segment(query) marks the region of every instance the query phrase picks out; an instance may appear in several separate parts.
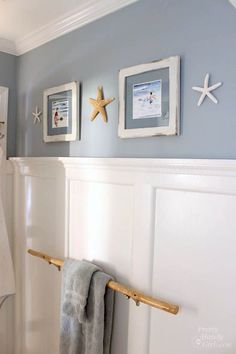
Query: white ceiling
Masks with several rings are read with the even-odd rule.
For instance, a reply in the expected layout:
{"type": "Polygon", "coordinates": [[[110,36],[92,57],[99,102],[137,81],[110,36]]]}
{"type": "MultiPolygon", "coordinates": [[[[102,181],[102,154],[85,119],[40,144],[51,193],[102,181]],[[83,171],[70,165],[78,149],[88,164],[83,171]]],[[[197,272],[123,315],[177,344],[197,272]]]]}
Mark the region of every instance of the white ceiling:
{"type": "Polygon", "coordinates": [[[0,36],[7,39],[16,41],[35,30],[43,26],[64,14],[71,11],[80,5],[84,0],[0,0],[0,36]]]}
{"type": "Polygon", "coordinates": [[[139,0],[0,0],[0,50],[19,55],[32,49],[48,41],[58,37],[90,22],[96,19],[139,0]]]}

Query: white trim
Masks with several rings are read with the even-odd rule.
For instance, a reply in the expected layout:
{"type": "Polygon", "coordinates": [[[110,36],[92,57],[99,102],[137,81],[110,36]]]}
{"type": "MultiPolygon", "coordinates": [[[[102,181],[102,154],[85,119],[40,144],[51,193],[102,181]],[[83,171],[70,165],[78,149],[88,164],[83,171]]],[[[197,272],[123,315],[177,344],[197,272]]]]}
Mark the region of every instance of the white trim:
{"type": "Polygon", "coordinates": [[[94,158],[72,157],[15,157],[9,159],[19,166],[21,175],[27,175],[36,176],[39,174],[36,172],[44,166],[46,175],[48,170],[57,166],[60,166],[66,169],[74,169],[78,168],[86,169],[90,168],[96,170],[105,170],[109,168],[109,170],[118,171],[138,171],[148,173],[178,174],[191,175],[200,175],[230,177],[236,177],[236,160],[221,160],[199,159],[170,159],[136,158],[94,158]]]}
{"type": "Polygon", "coordinates": [[[236,9],[236,0],[229,0],[229,1],[236,9]]]}
{"type": "Polygon", "coordinates": [[[72,31],[90,23],[102,17],[118,10],[140,0],[99,0],[101,1],[93,0],[87,0],[74,10],[70,12],[50,23],[44,26],[15,42],[16,50],[14,54],[21,55],[48,42],[72,31]]]}
{"type": "Polygon", "coordinates": [[[17,55],[16,46],[14,42],[3,38],[0,38],[0,52],[3,52],[14,55],[17,55]]]}
{"type": "Polygon", "coordinates": [[[138,65],[127,68],[120,70],[119,77],[119,117],[118,134],[120,138],[127,138],[146,137],[160,135],[179,135],[180,131],[179,126],[180,96],[180,56],[175,56],[165,59],[145,64],[138,65]],[[162,69],[164,68],[169,68],[169,126],[153,127],[149,128],[127,129],[125,127],[125,94],[126,96],[125,89],[126,90],[125,86],[126,78],[130,76],[155,70],[162,69]]]}

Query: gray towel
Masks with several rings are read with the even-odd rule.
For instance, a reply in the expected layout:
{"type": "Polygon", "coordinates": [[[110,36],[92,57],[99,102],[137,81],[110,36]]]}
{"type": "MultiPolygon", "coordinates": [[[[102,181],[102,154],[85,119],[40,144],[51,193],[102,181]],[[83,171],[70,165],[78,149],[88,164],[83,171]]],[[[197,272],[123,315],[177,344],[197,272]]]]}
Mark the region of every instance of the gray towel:
{"type": "Polygon", "coordinates": [[[60,354],[110,354],[110,349],[112,327],[114,292],[105,286],[112,277],[103,272],[99,267],[89,262],[85,261],[67,260],[63,266],[62,285],[61,312],[60,354]]]}

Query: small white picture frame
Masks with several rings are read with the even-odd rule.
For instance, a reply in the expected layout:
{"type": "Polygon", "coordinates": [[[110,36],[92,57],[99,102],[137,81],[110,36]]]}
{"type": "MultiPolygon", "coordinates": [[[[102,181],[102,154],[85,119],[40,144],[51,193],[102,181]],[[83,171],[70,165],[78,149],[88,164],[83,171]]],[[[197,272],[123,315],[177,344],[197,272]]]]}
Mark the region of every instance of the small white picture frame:
{"type": "Polygon", "coordinates": [[[43,127],[43,138],[44,142],[74,141],[77,140],[79,127],[78,110],[79,83],[75,81],[70,83],[65,84],[55,87],[44,90],[44,104],[43,127]]]}
{"type": "Polygon", "coordinates": [[[119,117],[118,134],[120,138],[125,138],[146,137],[160,135],[179,135],[180,131],[180,56],[176,56],[154,62],[130,67],[120,70],[119,75],[119,117]]]}

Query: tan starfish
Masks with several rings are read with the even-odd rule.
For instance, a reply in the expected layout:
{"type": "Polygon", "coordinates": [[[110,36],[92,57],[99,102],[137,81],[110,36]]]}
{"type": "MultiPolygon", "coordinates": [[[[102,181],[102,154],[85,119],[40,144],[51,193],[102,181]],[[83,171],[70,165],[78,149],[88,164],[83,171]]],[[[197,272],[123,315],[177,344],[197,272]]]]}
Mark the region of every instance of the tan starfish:
{"type": "Polygon", "coordinates": [[[89,101],[90,103],[94,108],[91,114],[91,121],[93,121],[100,112],[105,123],[106,121],[107,123],[107,115],[105,107],[113,101],[115,100],[115,98],[111,98],[105,99],[104,100],[103,89],[102,87],[98,87],[97,92],[98,90],[97,99],[89,98],[89,101]]]}

